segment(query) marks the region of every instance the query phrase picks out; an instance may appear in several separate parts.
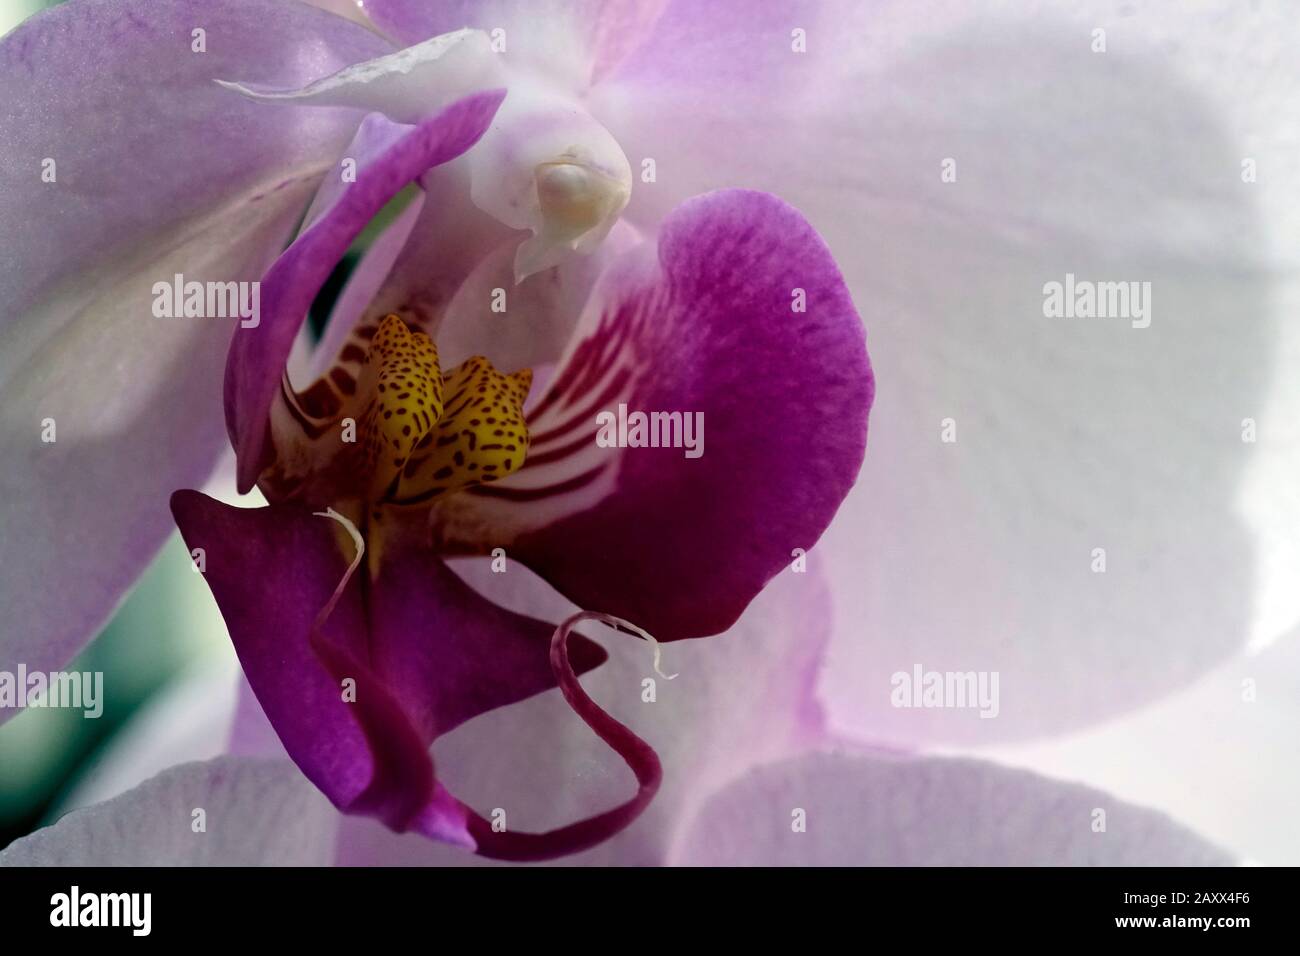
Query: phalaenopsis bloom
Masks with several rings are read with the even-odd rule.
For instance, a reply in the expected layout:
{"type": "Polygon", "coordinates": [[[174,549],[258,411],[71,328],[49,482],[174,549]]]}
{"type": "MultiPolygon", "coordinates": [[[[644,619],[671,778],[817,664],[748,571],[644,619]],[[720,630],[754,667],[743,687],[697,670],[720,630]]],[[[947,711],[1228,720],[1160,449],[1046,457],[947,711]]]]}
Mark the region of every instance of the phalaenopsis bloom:
{"type": "MultiPolygon", "coordinates": [[[[1108,660],[1056,636],[1072,596],[1098,584],[1073,571],[1105,509],[1056,519],[1045,499],[1087,508],[1072,456],[1014,455],[1043,392],[1021,378],[1093,381],[1087,351],[1039,337],[1064,329],[1016,312],[1022,302],[962,310],[991,272],[1066,248],[1060,275],[1104,261],[1089,224],[1038,221],[1040,176],[1067,195],[1075,182],[1050,161],[1020,162],[1018,148],[1082,153],[1075,143],[998,126],[1006,118],[1050,113],[1012,105],[982,123],[978,108],[1044,86],[997,73],[1018,58],[940,42],[933,20],[902,4],[368,0],[315,6],[285,0],[74,0],[35,17],[0,42],[5,225],[23,226],[0,276],[7,420],[58,425],[9,490],[24,505],[6,529],[6,595],[23,625],[5,645],[6,658],[60,667],[90,638],[166,536],[177,528],[223,617],[248,689],[239,724],[274,729],[279,793],[306,779],[342,813],[495,859],[539,860],[586,850],[619,836],[623,863],[691,858],[689,834],[727,833],[709,797],[738,780],[734,806],[765,805],[762,827],[799,834],[907,832],[890,810],[922,803],[928,823],[949,818],[932,800],[986,791],[1005,778],[1018,807],[1052,803],[1055,785],[973,762],[901,757],[912,745],[969,743],[993,721],[922,712],[927,666],[981,673],[1007,697],[984,708],[1007,739],[1082,724],[1108,660]],[[517,720],[517,733],[492,717],[560,698],[633,772],[575,771],[549,791],[508,799],[473,774],[493,760],[559,766],[573,760],[573,735],[517,720]],[[863,668],[856,698],[884,749],[851,757],[826,753],[832,738],[816,693],[831,632],[853,639],[837,660],[863,668]],[[886,432],[866,341],[878,318],[891,330],[883,376],[898,386],[886,432]],[[198,490],[233,448],[235,506],[198,490]],[[987,519],[1002,486],[1039,512],[987,519]],[[462,727],[459,778],[430,755],[462,727]],[[678,714],[652,745],[631,729],[653,713],[678,714]],[[890,702],[889,673],[916,674],[918,689],[890,702]],[[675,787],[654,835],[636,822],[675,787]],[[839,513],[866,460],[874,483],[839,513]],[[838,534],[837,560],[816,563],[820,538],[838,534]],[[622,660],[618,694],[590,690],[622,660]],[[845,806],[806,813],[809,799],[844,796],[845,806]],[[913,271],[906,250],[943,249],[913,271]],[[1014,213],[1017,188],[1033,192],[1029,213],[1014,213]]],[[[1107,847],[1158,846],[1163,859],[1218,860],[1218,851],[1135,811],[1137,838],[1107,847]]],[[[1147,263],[1196,259],[1141,231],[1122,248],[1147,263]]],[[[196,773],[215,791],[264,772],[226,757],[196,773]]],[[[931,859],[901,838],[857,840],[896,863],[931,859]]],[[[1036,296],[1058,261],[997,286],[1036,296]]],[[[1131,601],[1113,596],[1116,641],[1132,633],[1131,601]]],[[[1060,434],[1106,430],[1071,405],[1060,434]]],[[[1112,680],[1117,712],[1145,698],[1139,686],[1112,680]]],[[[1170,687],[1208,667],[1211,652],[1166,679],[1170,687]]],[[[1099,153],[1088,170],[1130,167],[1099,153]]]]}
{"type": "MultiPolygon", "coordinates": [[[[228,224],[238,230],[286,192],[311,196],[296,237],[259,278],[259,314],[238,324],[225,368],[224,410],[242,493],[259,487],[269,506],[237,509],[191,491],[177,491],[171,509],[222,611],[249,683],[292,759],[339,808],[494,856],[534,859],[584,848],[628,825],[655,794],[662,772],[654,751],[587,698],[574,676],[605,657],[588,640],[493,605],[445,566],[445,555],[500,555],[529,567],[590,615],[661,643],[724,632],[769,580],[818,539],[854,480],[864,453],[872,380],[861,322],[828,249],[798,212],[767,193],[723,189],[683,203],[649,231],[619,221],[639,178],[594,103],[633,54],[617,5],[555,44],[527,29],[505,31],[518,53],[504,56],[487,32],[454,21],[462,13],[446,7],[425,22],[396,6],[389,28],[413,44],[396,51],[348,22],[272,4],[237,4],[231,15],[278,17],[315,34],[322,61],[346,64],[285,90],[196,54],[195,68],[211,71],[217,109],[257,124],[352,125],[350,141],[266,165],[272,175],[228,224]],[[539,835],[494,826],[443,788],[427,752],[434,739],[473,717],[558,684],[578,714],[630,764],[639,789],[620,807],[539,835]],[[341,293],[302,379],[288,365],[313,300],[367,225],[408,188],[415,193],[374,241],[341,293]],[[650,417],[653,436],[598,444],[598,414],[622,406],[650,417]],[[708,423],[707,455],[683,455],[683,417],[708,423]]],[[[222,50],[231,39],[214,13],[177,3],[147,30],[202,21],[207,51],[222,50]]],[[[223,237],[235,255],[252,255],[249,241],[223,237]]],[[[238,135],[214,149],[246,150],[238,135]]]]}

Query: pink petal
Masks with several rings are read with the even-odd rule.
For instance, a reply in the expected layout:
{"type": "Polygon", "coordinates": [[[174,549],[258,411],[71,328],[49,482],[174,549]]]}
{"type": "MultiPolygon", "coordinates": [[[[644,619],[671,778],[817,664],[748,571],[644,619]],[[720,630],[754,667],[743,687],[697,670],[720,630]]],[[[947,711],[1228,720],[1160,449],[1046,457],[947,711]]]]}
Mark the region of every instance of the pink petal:
{"type": "MultiPolygon", "coordinates": [[[[205,575],[225,618],[248,681],[289,755],[340,810],[376,816],[395,830],[417,829],[429,836],[472,847],[467,811],[438,784],[426,749],[433,739],[480,713],[515,702],[555,685],[548,654],[552,627],[503,611],[470,590],[429,551],[389,543],[380,575],[365,589],[353,578],[324,622],[317,623],[353,556],[339,550],[334,522],[291,505],[245,510],[222,505],[195,492],[177,492],[172,505],[189,547],[204,549],[205,575]],[[349,679],[355,692],[351,701],[345,691],[349,679]]],[[[580,639],[572,649],[577,670],[588,670],[603,659],[599,651],[580,639]]]]}
{"type": "Polygon", "coordinates": [[[456,547],[458,530],[468,524],[529,565],[580,607],[616,614],[666,640],[716,633],[729,627],[766,582],[817,541],[850,486],[862,459],[873,384],[860,322],[827,249],[797,212],[768,195],[726,190],[685,203],[663,226],[656,249],[647,244],[618,261],[603,275],[551,387],[528,414],[532,443],[525,466],[507,479],[448,500],[435,515],[436,532],[456,547]],[[705,429],[695,458],[682,448],[598,448],[599,415],[614,414],[621,404],[634,411],[702,416],[705,429]]]}

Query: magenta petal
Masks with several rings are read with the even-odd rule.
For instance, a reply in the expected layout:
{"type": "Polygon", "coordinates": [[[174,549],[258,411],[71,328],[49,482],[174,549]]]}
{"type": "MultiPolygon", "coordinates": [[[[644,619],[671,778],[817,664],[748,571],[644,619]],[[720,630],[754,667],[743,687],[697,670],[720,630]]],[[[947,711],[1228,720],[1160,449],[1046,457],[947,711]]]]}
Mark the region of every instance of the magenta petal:
{"type": "Polygon", "coordinates": [[[314,297],[355,238],[388,200],[427,170],[461,155],[481,137],[505,94],[499,90],[469,95],[423,123],[409,127],[395,124],[376,113],[367,117],[354,141],[351,158],[357,159],[357,180],[328,198],[329,206],[281,256],[262,279],[260,325],[239,329],[233,338],[226,368],[225,400],[228,429],[238,457],[238,488],[244,493],[252,487],[263,468],[269,409],[298,330],[314,297]]]}
{"type": "Polygon", "coordinates": [[[239,510],[192,491],[179,491],[172,498],[172,510],[190,549],[203,548],[204,574],[221,609],[246,676],[285,747],[298,766],[340,809],[365,809],[391,823],[402,810],[410,818],[431,792],[432,768],[418,737],[370,671],[355,661],[365,647],[365,617],[358,587],[348,587],[322,629],[322,639],[314,647],[311,636],[314,620],[342,578],[348,564],[334,539],[334,523],[290,506],[239,510]],[[340,682],[345,675],[357,681],[357,705],[344,702],[340,682]],[[389,807],[379,807],[379,792],[389,793],[389,807]],[[406,772],[406,764],[424,771],[406,772]]]}
{"type": "MultiPolygon", "coordinates": [[[[555,685],[548,656],[551,626],[502,610],[479,596],[429,552],[390,550],[379,578],[363,589],[357,573],[317,632],[317,617],[342,579],[351,558],[340,549],[336,523],[292,505],[253,509],[232,508],[191,490],[173,495],[173,512],[190,549],[203,548],[205,576],[222,611],[249,684],[289,755],[334,804],[346,812],[375,816],[397,831],[413,829],[450,842],[472,845],[465,828],[468,811],[437,783],[427,748],[433,739],[466,719],[555,685]],[[344,701],[344,681],[355,680],[355,701],[344,701]]],[[[584,638],[576,641],[575,659],[581,671],[603,661],[604,652],[584,638]]]]}
{"type": "Polygon", "coordinates": [[[509,479],[466,496],[495,528],[520,528],[509,549],[580,607],[619,615],[666,641],[715,633],[728,628],[770,578],[816,542],[854,481],[863,458],[873,383],[861,322],[828,249],[799,213],[770,195],[745,191],[720,191],[684,203],[663,224],[657,252],[647,246],[615,263],[596,289],[566,364],[528,419],[534,440],[525,466],[509,479]],[[629,448],[602,457],[596,447],[598,412],[614,412],[621,402],[631,411],[702,413],[704,426],[703,455],[688,459],[683,448],[629,448]],[[551,520],[537,527],[537,514],[551,520]]]}
{"type": "MultiPolygon", "coordinates": [[[[373,667],[429,741],[477,715],[523,699],[557,685],[548,658],[553,626],[507,611],[478,594],[427,548],[386,551],[383,570],[371,587],[369,628],[373,667]]],[[[592,642],[578,636],[573,642],[578,672],[588,671],[605,660],[605,652],[592,642]]]]}

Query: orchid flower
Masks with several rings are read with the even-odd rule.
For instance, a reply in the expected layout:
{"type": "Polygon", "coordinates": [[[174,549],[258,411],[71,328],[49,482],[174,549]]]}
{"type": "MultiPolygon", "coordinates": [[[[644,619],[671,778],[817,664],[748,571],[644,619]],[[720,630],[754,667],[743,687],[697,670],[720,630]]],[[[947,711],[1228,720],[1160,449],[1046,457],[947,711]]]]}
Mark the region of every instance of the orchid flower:
{"type": "MultiPolygon", "coordinates": [[[[1289,380],[1262,398],[1244,386],[1271,334],[1260,287],[1294,250],[1270,242],[1290,219],[1258,225],[1232,150],[1249,131],[1221,128],[1226,105],[1247,88],[1257,129],[1279,127],[1259,71],[1221,85],[1220,49],[1169,10],[1131,20],[1096,11],[878,3],[512,2],[317,4],[349,18],[287,2],[74,0],[31,20],[0,43],[0,92],[5,93],[4,222],[42,223],[1,270],[3,392],[12,447],[31,448],[33,422],[56,421],[60,437],[7,470],[4,600],[19,623],[0,645],[5,660],[60,667],[93,633],[172,527],[166,501],[225,619],[252,697],[239,701],[233,756],[177,767],[68,817],[3,853],[4,862],[460,862],[478,856],[532,860],[579,852],[584,862],[1215,863],[1235,858],[1162,816],[1090,789],[979,761],[908,753],[931,746],[994,747],[1087,726],[1186,687],[1250,643],[1276,639],[1300,614],[1278,584],[1295,565],[1295,538],[1247,535],[1234,521],[1237,463],[1205,434],[1287,405],[1289,380]],[[1047,278],[1109,270],[1153,282],[1169,317],[1117,344],[1115,327],[1047,324],[1037,299],[1047,278]],[[891,704],[889,675],[917,664],[1000,673],[1008,691],[999,720],[891,704]],[[242,322],[152,316],[153,287],[174,277],[260,283],[260,315],[242,322]],[[621,407],[703,415],[708,449],[603,447],[596,414],[621,407]],[[372,222],[382,223],[313,344],[303,319],[336,266],[372,222]],[[229,440],[240,494],[259,488],[268,506],[236,509],[197,491],[229,440]],[[202,803],[219,804],[233,825],[204,844],[153,827],[202,803]],[[1261,553],[1255,620],[1248,577],[1194,557],[1194,544],[1261,553]],[[607,653],[572,629],[593,619],[654,643],[654,653],[607,653]],[[1125,51],[1165,51],[1194,37],[1199,57],[1183,85],[1125,51]],[[894,390],[874,413],[871,450],[858,483],[874,389],[862,321],[894,390]],[[1098,537],[1129,573],[1096,578],[1086,563],[1098,537]],[[1105,840],[1086,826],[1098,806],[1112,813],[1105,840]],[[636,790],[603,757],[607,745],[632,769],[636,790]],[[1099,17],[1118,50],[1088,48],[1099,17]],[[1210,379],[1232,400],[1224,412],[1200,385],[1210,379]],[[575,737],[574,711],[596,735],[575,737]],[[650,679],[663,703],[637,697],[650,679]]],[[[1243,508],[1250,528],[1277,527],[1295,503],[1258,479],[1243,508]]],[[[1257,473],[1284,471],[1294,447],[1280,430],[1250,463],[1257,473]]],[[[1248,147],[1265,167],[1279,144],[1256,138],[1248,147]]]]}
{"type": "MultiPolygon", "coordinates": [[[[211,91],[223,109],[267,114],[349,110],[357,127],[342,152],[303,156],[302,163],[341,170],[321,180],[297,236],[260,277],[260,313],[245,313],[230,345],[223,405],[243,493],[259,487],[270,506],[242,510],[184,490],[171,498],[174,516],[225,617],[249,683],[292,759],[338,808],[492,856],[529,860],[584,849],[626,826],[653,798],[662,772],[654,751],[585,695],[574,673],[597,665],[604,655],[570,628],[590,616],[651,641],[669,642],[723,632],[794,553],[815,543],[851,486],[863,456],[872,385],[862,325],[828,250],[800,214],[768,194],[725,189],[684,203],[648,238],[614,231],[632,188],[631,166],[610,132],[588,112],[581,94],[616,49],[601,45],[581,71],[571,59],[505,64],[483,31],[464,28],[354,63],[291,90],[234,73],[211,91]],[[460,723],[556,684],[577,712],[633,769],[639,789],[622,805],[540,835],[498,826],[451,795],[436,777],[428,746],[460,723]],[[587,612],[550,625],[507,612],[466,586],[439,558],[451,554],[499,555],[532,568],[587,612]],[[287,367],[309,307],[346,251],[383,208],[414,184],[422,193],[374,244],[333,311],[315,382],[294,383],[287,367]],[[670,432],[598,443],[600,413],[614,407],[649,410],[670,432]],[[514,294],[512,330],[493,320],[488,296],[514,294]],[[549,382],[526,411],[535,365],[554,364],[549,382]],[[685,419],[697,422],[687,453],[679,445],[685,419]]],[[[252,25],[273,14],[328,41],[359,31],[324,15],[258,3],[230,7],[252,25]]],[[[304,174],[285,164],[246,202],[250,207],[296,185],[304,174]]],[[[228,48],[237,37],[205,11],[205,46],[228,48]]],[[[186,52],[198,72],[236,68],[186,52]]],[[[198,23],[198,12],[178,3],[163,16],[198,23]]],[[[117,13],[88,6],[80,17],[117,13]]]]}

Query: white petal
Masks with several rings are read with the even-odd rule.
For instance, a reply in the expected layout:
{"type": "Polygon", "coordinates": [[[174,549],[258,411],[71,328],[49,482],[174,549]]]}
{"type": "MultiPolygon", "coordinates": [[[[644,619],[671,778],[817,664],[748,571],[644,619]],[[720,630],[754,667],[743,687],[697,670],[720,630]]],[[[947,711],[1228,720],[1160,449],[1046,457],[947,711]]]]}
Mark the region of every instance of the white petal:
{"type": "Polygon", "coordinates": [[[973,760],[810,754],[752,771],[713,796],[678,841],[673,862],[686,865],[879,866],[1187,866],[1231,864],[1229,856],[1157,812],[1126,804],[1103,792],[973,760]]]}
{"type": "Polygon", "coordinates": [[[1296,759],[1296,732],[1300,725],[1300,634],[1293,635],[1256,654],[1244,654],[1206,676],[1192,687],[1132,716],[1049,743],[991,748],[980,755],[1055,776],[1085,779],[1123,798],[1168,811],[1244,859],[1265,865],[1300,866],[1300,829],[1290,823],[1300,799],[1300,764],[1296,759]]]}
{"type": "Polygon", "coordinates": [[[740,31],[706,30],[708,14],[683,3],[660,20],[660,35],[591,93],[591,107],[633,159],[655,158],[659,181],[637,188],[626,216],[651,223],[683,196],[726,184],[772,190],[801,208],[827,240],[852,286],[879,379],[863,476],[823,542],[837,600],[838,634],[824,685],[837,723],[870,740],[899,744],[970,743],[1058,732],[1121,713],[1184,687],[1250,643],[1261,645],[1300,620],[1300,495],[1291,476],[1300,457],[1288,280],[1300,262],[1300,188],[1286,170],[1297,143],[1295,17],[1223,3],[1193,12],[1178,4],[969,4],[965,3],[824,3],[806,25],[768,5],[740,31]],[[999,719],[983,720],[970,710],[903,710],[890,706],[890,676],[919,664],[929,670],[999,672],[1003,699],[999,719]],[[1087,280],[1151,282],[1152,326],[1142,329],[1125,319],[1045,319],[1043,286],[1070,273],[1087,280]],[[807,27],[807,53],[791,50],[791,28],[807,27]],[[1258,443],[1241,441],[1245,418],[1258,421],[1258,443]],[[1243,159],[1258,163],[1258,183],[1243,182],[1243,159]],[[1106,53],[1093,53],[1095,28],[1106,29],[1106,53]],[[1093,573],[1096,548],[1106,549],[1107,572],[1093,573]],[[957,441],[941,440],[950,418],[957,441]]]}
{"type": "Polygon", "coordinates": [[[337,812],[289,761],[227,757],[175,767],[112,800],[70,813],[55,824],[17,841],[0,853],[0,866],[117,866],[204,865],[208,866],[321,865],[331,861],[337,812]]]}
{"type": "Polygon", "coordinates": [[[218,83],[259,102],[305,105],[341,106],[381,112],[399,123],[415,123],[465,95],[498,85],[497,61],[483,32],[464,29],[432,38],[402,50],[350,66],[298,89],[279,89],[227,79],[218,83]]]}

